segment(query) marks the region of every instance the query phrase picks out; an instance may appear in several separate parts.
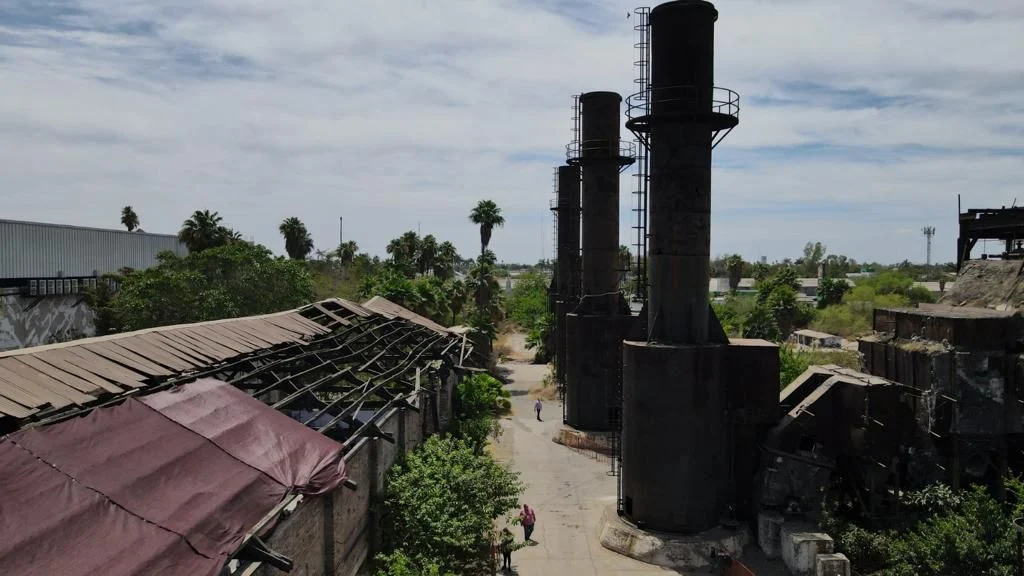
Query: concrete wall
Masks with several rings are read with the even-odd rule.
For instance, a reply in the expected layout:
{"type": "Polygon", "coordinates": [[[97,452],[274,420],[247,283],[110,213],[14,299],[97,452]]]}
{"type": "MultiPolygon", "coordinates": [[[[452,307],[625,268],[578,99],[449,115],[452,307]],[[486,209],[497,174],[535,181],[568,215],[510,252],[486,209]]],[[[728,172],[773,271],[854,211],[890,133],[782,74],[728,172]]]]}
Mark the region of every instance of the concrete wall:
{"type": "MultiPolygon", "coordinates": [[[[414,402],[420,411],[394,409],[377,422],[380,429],[394,437],[394,444],[382,439],[362,438],[346,454],[348,476],[358,487],[354,490],[342,487],[327,495],[304,499],[292,514],[281,520],[269,537],[264,539],[270,548],[292,559],[296,565],[290,576],[355,576],[368,573],[378,532],[372,504],[383,491],[387,471],[404,451],[415,449],[426,436],[435,432],[433,411],[437,405],[441,423],[450,420],[452,410],[451,399],[456,376],[452,374],[439,394],[422,393],[414,402]]],[[[279,576],[280,572],[268,566],[262,566],[254,573],[260,576],[279,576]]]]}
{"type": "Polygon", "coordinates": [[[84,302],[82,295],[76,294],[40,297],[31,297],[14,294],[0,295],[0,351],[36,346],[74,338],[94,335],[93,313],[84,302]]]}

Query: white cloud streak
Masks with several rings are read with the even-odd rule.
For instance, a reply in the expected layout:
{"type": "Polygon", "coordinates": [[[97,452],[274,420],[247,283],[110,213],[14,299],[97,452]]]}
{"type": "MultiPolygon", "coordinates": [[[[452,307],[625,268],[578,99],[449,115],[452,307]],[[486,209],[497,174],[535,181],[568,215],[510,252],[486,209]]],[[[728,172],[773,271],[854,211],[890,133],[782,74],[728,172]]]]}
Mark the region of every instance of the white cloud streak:
{"type": "MultiPolygon", "coordinates": [[[[23,1],[0,11],[0,171],[4,176],[2,217],[116,227],[120,206],[132,203],[147,230],[171,232],[196,208],[217,209],[229,224],[281,252],[277,223],[292,214],[307,222],[319,247],[334,246],[339,215],[345,216],[345,236],[380,254],[389,239],[417,226],[472,253],[478,238],[465,216],[478,198],[493,198],[505,210],[509,223],[494,235],[493,247],[506,260],[531,261],[551,252],[551,175],[569,135],[570,94],[586,90],[632,90],[632,4],[616,0],[593,2],[579,20],[565,17],[581,2],[423,0],[361,3],[306,0],[284,3],[265,0],[69,0],[47,3],[23,1]]],[[[795,255],[808,239],[863,260],[923,259],[924,241],[896,231],[936,225],[936,253],[941,260],[954,256],[956,194],[972,206],[1010,204],[1016,191],[1024,145],[1024,12],[1014,0],[973,3],[941,1],[720,0],[716,48],[718,82],[743,96],[742,122],[716,152],[712,251],[778,258],[795,255]]],[[[628,242],[632,214],[624,209],[620,236],[628,242]]],[[[622,205],[629,207],[628,175],[623,176],[622,205]]]]}

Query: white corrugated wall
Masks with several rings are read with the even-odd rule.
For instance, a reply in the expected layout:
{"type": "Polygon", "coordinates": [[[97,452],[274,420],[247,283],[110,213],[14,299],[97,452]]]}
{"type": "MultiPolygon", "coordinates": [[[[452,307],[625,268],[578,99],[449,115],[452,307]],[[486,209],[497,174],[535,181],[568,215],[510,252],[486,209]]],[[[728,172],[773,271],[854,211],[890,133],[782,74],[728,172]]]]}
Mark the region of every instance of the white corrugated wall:
{"type": "Polygon", "coordinates": [[[0,220],[0,278],[18,278],[87,276],[115,272],[124,267],[142,269],[157,265],[156,256],[160,252],[168,249],[183,257],[188,251],[174,236],[27,222],[0,220]]]}

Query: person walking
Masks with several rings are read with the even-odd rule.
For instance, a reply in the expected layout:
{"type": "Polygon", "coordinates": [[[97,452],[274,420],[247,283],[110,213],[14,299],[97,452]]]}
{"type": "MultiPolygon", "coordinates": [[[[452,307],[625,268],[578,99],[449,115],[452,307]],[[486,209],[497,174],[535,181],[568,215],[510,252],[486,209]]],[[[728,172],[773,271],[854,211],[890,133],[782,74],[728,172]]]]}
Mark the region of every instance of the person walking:
{"type": "Polygon", "coordinates": [[[541,416],[541,411],[543,406],[542,401],[538,398],[535,403],[534,409],[536,413],[536,417],[538,421],[542,421],[541,416]]]}
{"type": "Polygon", "coordinates": [[[525,504],[523,504],[519,517],[524,528],[524,540],[527,542],[532,542],[531,538],[536,522],[536,516],[535,511],[525,504]]]}
{"type": "Polygon", "coordinates": [[[511,531],[506,527],[504,527],[500,535],[500,549],[502,556],[502,570],[511,570],[511,554],[513,550],[514,542],[514,537],[511,531]]]}

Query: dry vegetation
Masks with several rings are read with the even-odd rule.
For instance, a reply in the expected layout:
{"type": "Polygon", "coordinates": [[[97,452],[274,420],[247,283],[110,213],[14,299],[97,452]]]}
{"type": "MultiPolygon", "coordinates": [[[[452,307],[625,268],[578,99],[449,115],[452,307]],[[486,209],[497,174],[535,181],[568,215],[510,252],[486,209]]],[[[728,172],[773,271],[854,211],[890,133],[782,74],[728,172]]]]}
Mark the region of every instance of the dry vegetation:
{"type": "Polygon", "coordinates": [[[861,370],[860,358],[859,353],[855,351],[838,349],[805,349],[799,351],[798,354],[807,360],[810,365],[818,365],[833,364],[838,366],[857,370],[861,370]]]}
{"type": "Polygon", "coordinates": [[[540,385],[533,387],[528,391],[531,398],[538,398],[544,401],[553,401],[559,398],[558,388],[554,381],[554,370],[553,366],[549,365],[548,372],[544,377],[540,385]]]}

